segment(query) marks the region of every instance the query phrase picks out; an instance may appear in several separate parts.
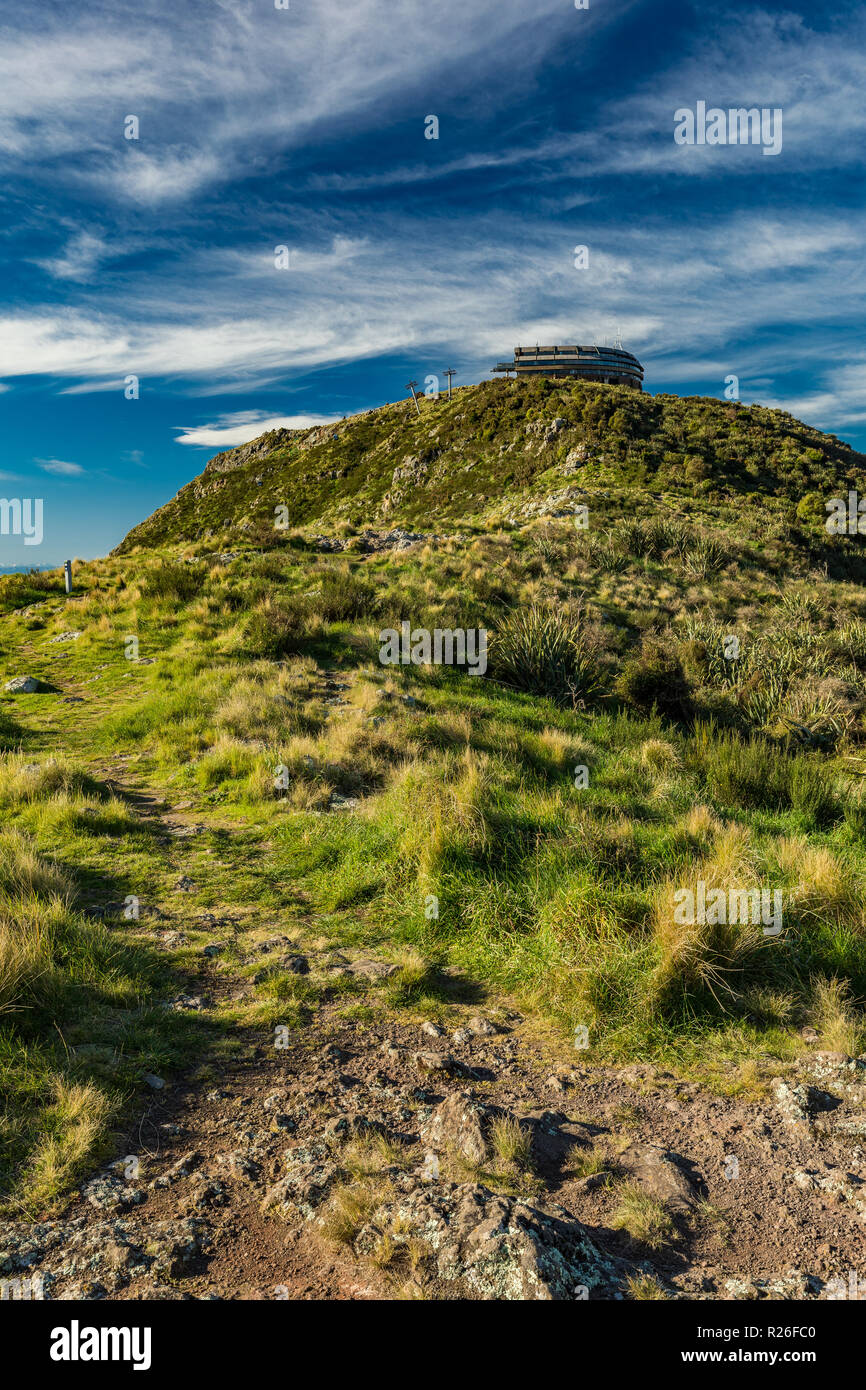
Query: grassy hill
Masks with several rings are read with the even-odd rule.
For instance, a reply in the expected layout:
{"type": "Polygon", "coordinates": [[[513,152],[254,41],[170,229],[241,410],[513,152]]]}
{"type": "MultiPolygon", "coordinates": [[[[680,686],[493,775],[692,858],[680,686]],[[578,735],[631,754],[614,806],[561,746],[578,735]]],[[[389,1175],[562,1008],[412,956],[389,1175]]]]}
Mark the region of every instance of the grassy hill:
{"type": "MultiPolygon", "coordinates": [[[[5,866],[0,884],[0,1070],[6,1095],[4,1192],[34,1209],[65,1189],[104,1143],[112,1115],[141,1091],[141,1078],[235,1046],[239,1026],[303,1025],[337,986],[278,970],[260,979],[244,933],[297,921],[336,945],[407,952],[386,1006],[418,1017],[449,1013],[442,973],[456,968],[513,998],[568,1039],[585,1027],[589,1061],[655,1058],[721,1089],[761,1084],[767,1065],[786,1068],[805,1050],[804,1027],[826,1047],[862,1052],[866,961],[866,802],[861,794],[866,703],[866,602],[861,539],[825,534],[823,502],[866,479],[866,458],[782,413],[710,400],[638,395],[623,389],[541,381],[483,383],[434,402],[396,404],[323,430],[277,432],[218,458],[105,559],[80,565],[68,598],[59,573],[0,578],[0,639],[5,680],[28,673],[45,683],[42,693],[4,695],[0,709],[5,866]],[[485,628],[490,633],[490,668],[479,678],[448,667],[381,665],[378,633],[409,619],[413,628],[485,628]],[[674,894],[701,882],[728,890],[780,890],[784,930],[768,937],[754,924],[680,924],[674,894]],[[243,1002],[227,997],[202,1017],[163,1007],[199,969],[209,930],[195,915],[234,922],[223,959],[247,984],[243,1002]],[[136,809],[144,793],[190,809],[197,832],[168,846],[136,809]],[[400,526],[425,536],[402,550],[369,538],[400,526]],[[165,943],[158,921],[176,915],[184,940],[165,943]],[[133,894],[149,909],[131,920],[122,905],[133,894]],[[575,507],[587,506],[588,528],[575,526],[575,507]]],[[[347,1013],[373,1006],[346,993],[347,1013]]]]}
{"type": "Polygon", "coordinates": [[[864,459],[844,444],[780,412],[704,398],[654,397],[622,388],[542,380],[486,382],[457,390],[452,400],[422,398],[420,417],[409,399],[329,426],[302,431],[279,430],[211,460],[200,477],[183,488],[175,499],[131,531],[115,553],[200,539],[237,544],[239,532],[269,545],[277,507],[285,507],[281,522],[290,526],[399,526],[412,528],[500,521],[561,489],[634,488],[637,508],[643,492],[673,491],[699,497],[771,498],[794,503],[863,475],[864,459]]]}

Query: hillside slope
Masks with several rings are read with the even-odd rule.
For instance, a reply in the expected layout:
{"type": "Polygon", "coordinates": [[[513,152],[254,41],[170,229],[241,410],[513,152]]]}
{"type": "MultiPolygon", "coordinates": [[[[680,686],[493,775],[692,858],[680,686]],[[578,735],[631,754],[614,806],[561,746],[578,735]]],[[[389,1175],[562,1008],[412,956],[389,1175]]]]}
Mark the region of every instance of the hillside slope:
{"type": "Polygon", "coordinates": [[[857,1265],[866,1215],[866,538],[826,535],[823,503],[863,478],[863,457],[783,415],[759,409],[541,382],[468,387],[452,400],[386,407],[326,431],[270,435],[219,458],[109,558],[77,565],[71,594],[60,571],[0,577],[0,1092],[0,1270],[44,1276],[49,1297],[325,1297],[526,1298],[528,1279],[554,1298],[829,1298],[857,1265]],[[488,669],[383,661],[382,628],[485,629],[488,669]],[[551,1247],[567,1257],[567,1282],[549,1278],[551,1247]],[[537,1234],[504,1244],[496,1233],[523,1224],[537,1234]]]}
{"type": "Polygon", "coordinates": [[[485,382],[458,390],[452,399],[422,399],[420,418],[409,399],[327,426],[304,430],[278,430],[210,460],[202,474],[128,535],[114,553],[217,538],[223,532],[273,532],[276,507],[284,507],[282,526],[426,527],[504,518],[531,510],[533,499],[580,487],[619,486],[664,492],[680,490],[701,496],[755,494],[799,501],[814,491],[826,496],[866,475],[866,456],[779,411],[715,400],[636,393],[625,388],[545,380],[485,382]]]}

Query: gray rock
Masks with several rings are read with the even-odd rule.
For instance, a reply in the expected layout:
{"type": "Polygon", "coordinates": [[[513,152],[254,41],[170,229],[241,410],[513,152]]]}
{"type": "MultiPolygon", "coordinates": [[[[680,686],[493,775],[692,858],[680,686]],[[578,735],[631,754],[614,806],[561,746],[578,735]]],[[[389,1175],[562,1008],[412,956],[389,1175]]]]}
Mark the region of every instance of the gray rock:
{"type": "Polygon", "coordinates": [[[497,1034],[501,1030],[489,1020],[480,1016],[476,1016],[469,1021],[469,1027],[472,1032],[479,1036],[491,1036],[497,1034]]]}
{"type": "Polygon", "coordinates": [[[373,980],[388,978],[396,973],[400,969],[397,965],[375,960],[365,960],[354,961],[349,967],[350,974],[373,980]]]}
{"type": "Polygon", "coordinates": [[[487,1135],[491,1113],[488,1108],[473,1100],[468,1092],[455,1092],[438,1105],[428,1120],[421,1127],[421,1136],[430,1147],[459,1153],[471,1163],[481,1164],[488,1158],[490,1151],[487,1135]]]}
{"type": "Polygon", "coordinates": [[[46,692],[47,688],[42,681],[37,678],[30,676],[20,676],[10,679],[5,685],[5,691],[12,693],[41,693],[46,692]]]}
{"type": "Polygon", "coordinates": [[[91,1205],[103,1211],[119,1212],[144,1201],[144,1195],[140,1189],[134,1187],[127,1181],[110,1172],[106,1172],[94,1177],[81,1188],[81,1197],[91,1205]]]}
{"type": "Polygon", "coordinates": [[[307,1149],[301,1148],[286,1151],[285,1159],[288,1172],[276,1183],[267,1189],[260,1208],[264,1212],[277,1210],[285,1215],[297,1210],[306,1219],[311,1219],[340,1177],[340,1171],[329,1159],[329,1152],[325,1144],[316,1144],[307,1149]]]}
{"type": "Polygon", "coordinates": [[[145,1275],[170,1280],[180,1277],[190,1260],[208,1248],[209,1240],[208,1228],[197,1220],[188,1218],[178,1221],[133,1220],[124,1216],[92,1223],[82,1216],[67,1220],[28,1224],[18,1221],[0,1222],[0,1270],[4,1274],[37,1269],[44,1278],[47,1299],[100,1298],[127,1286],[131,1279],[145,1275]]]}
{"type": "Polygon", "coordinates": [[[419,1241],[428,1246],[439,1279],[461,1282],[476,1295],[489,1300],[572,1300],[585,1297],[587,1291],[613,1281],[614,1269],[594,1245],[583,1226],[558,1207],[549,1212],[494,1193],[480,1185],[465,1184],[449,1190],[425,1184],[380,1206],[354,1242],[356,1253],[365,1255],[377,1247],[385,1231],[396,1246],[419,1241]]]}
{"type": "Polygon", "coordinates": [[[230,1173],[235,1178],[252,1182],[259,1177],[261,1170],[260,1165],[242,1150],[236,1150],[220,1156],[220,1162],[230,1173]]]}
{"type": "Polygon", "coordinates": [[[457,1068],[453,1058],[446,1054],[426,1050],[413,1053],[413,1060],[418,1071],[423,1075],[452,1075],[457,1068]]]}
{"type": "Polygon", "coordinates": [[[645,1144],[633,1144],[618,1159],[619,1166],[631,1180],[650,1196],[667,1207],[683,1209],[692,1205],[695,1199],[695,1191],[690,1181],[671,1155],[660,1146],[645,1144]]]}

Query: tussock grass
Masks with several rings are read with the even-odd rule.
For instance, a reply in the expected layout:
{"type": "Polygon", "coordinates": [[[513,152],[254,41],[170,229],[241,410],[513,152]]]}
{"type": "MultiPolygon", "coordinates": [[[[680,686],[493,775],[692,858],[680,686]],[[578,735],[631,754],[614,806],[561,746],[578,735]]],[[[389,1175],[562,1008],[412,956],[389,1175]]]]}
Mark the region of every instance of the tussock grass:
{"type": "Polygon", "coordinates": [[[625,1282],[625,1291],[628,1298],[634,1301],[666,1300],[668,1296],[658,1278],[650,1273],[639,1273],[628,1277],[625,1282]]]}
{"type": "Polygon", "coordinates": [[[813,983],[810,1015],[810,1021],[821,1035],[822,1043],[827,1050],[844,1052],[854,1056],[860,1055],[866,1047],[866,1027],[861,1010],[857,1008],[848,982],[835,978],[828,979],[817,977],[813,983]]]}
{"type": "Polygon", "coordinates": [[[512,1116],[498,1116],[493,1121],[490,1128],[490,1142],[496,1157],[503,1166],[526,1172],[531,1166],[531,1133],[512,1116]]]}
{"type": "Polygon", "coordinates": [[[625,1230],[633,1241],[654,1250],[661,1249],[671,1244],[675,1233],[675,1227],[671,1215],[662,1204],[644,1191],[636,1184],[628,1183],[620,1190],[618,1204],[609,1222],[614,1230],[625,1230]]]}
{"type": "MultiPolygon", "coordinates": [[[[4,1193],[36,1149],[56,1077],[106,1096],[191,1046],[195,1024],[146,1007],[160,979],[146,925],[101,927],[78,909],[137,891],[156,903],[171,889],[159,841],[104,784],[108,764],[193,807],[208,830],[188,852],[212,851],[196,905],[261,907],[281,918],[304,906],[334,938],[391,958],[399,946],[412,953],[392,981],[363,987],[357,1010],[396,1006],[443,1015],[456,990],[504,989],[563,1028],[589,1027],[590,1058],[658,1057],[712,1072],[723,1086],[727,1060],[797,1055],[803,1019],[853,1050],[866,998],[866,938],[861,907],[866,871],[866,820],[860,786],[866,730],[866,570],[856,538],[827,541],[820,501],[860,467],[845,447],[761,409],[643,397],[610,387],[543,382],[482,384],[414,413],[395,406],[294,446],[275,436],[276,455],[226,472],[219,493],[186,491],[108,560],[76,565],[76,593],[65,596],[61,574],[0,577],[0,653],[8,665],[27,642],[37,676],[55,676],[51,638],[73,628],[83,635],[64,649],[63,680],[87,699],[71,706],[49,694],[0,701],[1,920],[5,925],[0,1077],[6,1092],[4,1193]],[[683,932],[669,918],[670,894],[697,881],[783,890],[784,936],[762,947],[748,929],[683,932]],[[488,627],[492,678],[379,664],[376,631],[389,613],[423,627],[488,627]],[[362,538],[401,461],[436,422],[435,464],[383,522],[437,534],[411,550],[365,553],[362,538]],[[592,544],[562,518],[518,523],[528,484],[538,500],[575,446],[592,515],[592,544]],[[304,530],[275,532],[272,508],[290,496],[304,530]],[[350,541],[341,558],[318,553],[319,532],[350,541]],[[136,634],[148,665],[126,660],[125,635],[136,634]],[[565,437],[543,440],[550,419],[565,418],[565,437]],[[336,810],[332,792],[359,798],[354,810],[336,810]],[[741,644],[736,661],[725,655],[731,633],[741,644]],[[575,785],[575,766],[588,768],[588,786],[575,785]]],[[[301,1025],[318,1002],[317,992],[277,972],[252,1001],[222,1010],[224,1020],[301,1025]]]]}
{"type": "Polygon", "coordinates": [[[581,704],[592,699],[600,690],[598,663],[589,645],[580,608],[570,611],[535,605],[514,611],[499,624],[492,638],[490,653],[490,668],[496,678],[517,689],[572,705],[581,704]]]}

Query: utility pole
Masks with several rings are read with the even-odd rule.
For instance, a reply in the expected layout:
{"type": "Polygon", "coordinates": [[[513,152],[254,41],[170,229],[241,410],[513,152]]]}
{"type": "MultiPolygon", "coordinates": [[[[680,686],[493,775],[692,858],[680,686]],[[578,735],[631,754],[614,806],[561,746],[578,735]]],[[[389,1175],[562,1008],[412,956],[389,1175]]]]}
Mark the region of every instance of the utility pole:
{"type": "Polygon", "coordinates": [[[418,386],[418,382],[412,379],[405,388],[411,392],[413,401],[417,412],[420,417],[421,414],[420,408],[416,393],[416,387],[418,386]]]}
{"type": "Polygon", "coordinates": [[[456,374],[455,369],[449,369],[444,370],[444,375],[448,376],[448,398],[452,399],[452,377],[456,374]]]}

